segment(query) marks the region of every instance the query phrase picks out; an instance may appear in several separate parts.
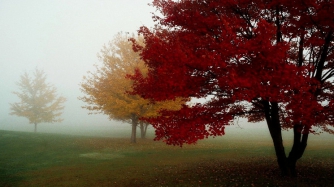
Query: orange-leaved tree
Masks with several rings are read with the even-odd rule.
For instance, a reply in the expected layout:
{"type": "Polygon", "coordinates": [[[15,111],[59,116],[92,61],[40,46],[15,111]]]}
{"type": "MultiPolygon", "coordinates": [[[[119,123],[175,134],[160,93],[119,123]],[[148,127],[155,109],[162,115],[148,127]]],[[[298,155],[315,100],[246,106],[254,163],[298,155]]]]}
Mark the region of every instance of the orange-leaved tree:
{"type": "MultiPolygon", "coordinates": [[[[95,65],[96,71],[93,72],[89,71],[88,76],[84,76],[83,81],[81,84],[81,91],[86,95],[78,98],[88,104],[88,105],[82,107],[92,111],[94,111],[108,115],[110,119],[132,123],[131,143],[136,143],[136,130],[139,124],[140,125],[141,133],[141,137],[144,138],[146,133],[147,125],[139,119],[143,117],[151,117],[158,116],[160,110],[171,110],[173,111],[181,109],[182,105],[188,100],[183,98],[178,98],[161,102],[150,102],[152,100],[144,99],[138,95],[130,95],[129,92],[132,92],[133,81],[126,76],[130,74],[134,74],[135,69],[140,69],[144,76],[148,70],[144,63],[140,58],[139,54],[132,50],[132,44],[129,40],[130,37],[126,34],[118,33],[111,42],[104,46],[98,56],[100,61],[103,63],[102,66],[95,65]]],[[[139,44],[144,45],[143,38],[141,37],[135,37],[139,44]]],[[[134,38],[133,34],[130,38],[134,38]]]]}

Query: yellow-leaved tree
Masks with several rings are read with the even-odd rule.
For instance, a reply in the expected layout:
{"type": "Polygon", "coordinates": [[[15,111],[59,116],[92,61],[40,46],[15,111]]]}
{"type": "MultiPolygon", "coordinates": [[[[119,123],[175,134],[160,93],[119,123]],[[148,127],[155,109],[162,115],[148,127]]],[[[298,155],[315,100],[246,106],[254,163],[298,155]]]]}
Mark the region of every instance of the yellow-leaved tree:
{"type": "Polygon", "coordinates": [[[60,117],[64,108],[63,103],[67,100],[61,96],[57,96],[57,92],[56,88],[52,85],[46,82],[46,76],[43,70],[40,70],[36,68],[34,72],[34,78],[30,77],[26,71],[21,77],[20,81],[17,83],[20,89],[20,92],[12,92],[20,98],[20,102],[10,104],[12,112],[9,114],[29,118],[29,123],[33,123],[35,125],[34,132],[37,132],[37,124],[44,122],[49,123],[57,122],[61,122],[62,120],[60,117]]]}
{"type": "MultiPolygon", "coordinates": [[[[88,104],[88,105],[82,107],[92,111],[100,112],[108,115],[110,119],[119,120],[124,122],[128,122],[132,124],[131,142],[136,143],[136,130],[139,125],[141,132],[141,137],[144,138],[148,124],[146,124],[139,119],[142,117],[153,117],[159,115],[159,110],[180,110],[181,106],[189,100],[182,98],[177,98],[174,100],[152,103],[150,100],[144,99],[138,95],[127,94],[132,91],[132,87],[133,81],[126,76],[133,73],[137,67],[145,76],[147,69],[144,63],[140,58],[139,54],[133,51],[132,44],[129,40],[130,37],[126,34],[118,33],[108,45],[103,47],[98,56],[100,61],[103,63],[102,66],[95,65],[96,71],[89,71],[88,76],[84,76],[83,81],[81,84],[81,91],[86,95],[78,98],[88,104]]],[[[136,37],[132,35],[131,38],[135,38],[139,44],[144,45],[143,38],[141,37],[136,37]]]]}

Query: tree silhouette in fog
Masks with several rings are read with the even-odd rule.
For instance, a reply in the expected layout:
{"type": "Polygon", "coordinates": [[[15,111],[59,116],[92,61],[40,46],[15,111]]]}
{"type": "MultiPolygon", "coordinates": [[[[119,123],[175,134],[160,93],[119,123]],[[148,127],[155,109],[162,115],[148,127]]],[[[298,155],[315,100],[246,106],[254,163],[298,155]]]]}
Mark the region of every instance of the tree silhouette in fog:
{"type": "Polygon", "coordinates": [[[12,112],[9,114],[28,118],[30,123],[35,125],[34,132],[37,132],[37,124],[45,122],[47,123],[60,122],[63,120],[60,117],[64,108],[63,103],[67,100],[61,96],[57,96],[57,90],[53,85],[46,83],[46,76],[43,70],[36,68],[34,72],[32,78],[26,71],[22,76],[21,74],[20,80],[17,84],[19,87],[19,92],[12,92],[19,97],[20,101],[15,103],[10,104],[12,112]]]}

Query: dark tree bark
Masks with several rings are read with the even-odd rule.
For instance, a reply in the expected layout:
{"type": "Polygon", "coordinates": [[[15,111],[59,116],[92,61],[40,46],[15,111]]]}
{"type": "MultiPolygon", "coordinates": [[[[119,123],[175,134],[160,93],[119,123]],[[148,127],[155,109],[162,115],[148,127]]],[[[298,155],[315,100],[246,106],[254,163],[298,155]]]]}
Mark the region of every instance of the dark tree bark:
{"type": "MultiPolygon", "coordinates": [[[[302,131],[304,127],[303,125],[294,125],[294,137],[293,146],[290,152],[288,158],[286,155],[283,142],[282,136],[282,132],[279,115],[279,107],[277,102],[264,101],[263,103],[265,115],[265,117],[271,137],[272,138],[278,163],[282,176],[296,176],[296,165],[297,161],[301,158],[305,150],[307,144],[308,134],[308,129],[305,129],[305,134],[301,135],[302,131]]],[[[281,26],[279,18],[280,9],[279,6],[276,6],[276,14],[275,19],[276,17],[275,23],[277,28],[276,33],[276,42],[279,43],[282,41],[281,26]]],[[[303,51],[304,39],[304,35],[302,32],[299,44],[298,61],[298,66],[302,66],[303,62],[303,57],[302,55],[303,51]]]]}
{"type": "Polygon", "coordinates": [[[263,101],[264,106],[265,116],[270,134],[272,138],[279,167],[282,173],[282,175],[289,175],[289,173],[286,166],[286,156],[283,144],[280,121],[279,122],[278,104],[276,103],[271,103],[267,101],[263,101]]]}
{"type": "Polygon", "coordinates": [[[133,113],[131,118],[132,122],[132,126],[131,139],[131,143],[136,143],[136,131],[138,123],[138,117],[134,114],[133,113]]]}
{"type": "Polygon", "coordinates": [[[283,143],[279,114],[278,104],[274,102],[268,102],[263,102],[264,106],[265,115],[269,131],[273,141],[274,146],[278,164],[281,171],[282,176],[296,176],[296,165],[297,161],[301,158],[306,148],[308,138],[309,130],[307,126],[296,124],[298,125],[294,125],[294,138],[293,145],[288,157],[286,155],[283,143]]]}
{"type": "Polygon", "coordinates": [[[333,33],[333,31],[330,31],[327,35],[325,39],[321,54],[318,64],[317,63],[315,78],[320,82],[322,82],[322,75],[324,68],[325,63],[328,56],[328,51],[330,44],[333,39],[332,37],[333,33]]]}
{"type": "Polygon", "coordinates": [[[304,127],[301,125],[294,125],[294,130],[293,128],[294,135],[294,139],[292,148],[287,159],[288,161],[288,166],[290,169],[293,176],[296,176],[296,163],[302,156],[304,152],[307,145],[308,135],[308,129],[304,129],[308,127],[304,127]],[[302,136],[302,132],[304,133],[302,136]]]}
{"type": "Polygon", "coordinates": [[[149,124],[147,123],[142,122],[144,121],[140,121],[141,138],[143,139],[147,138],[146,137],[147,128],[149,124]]]}

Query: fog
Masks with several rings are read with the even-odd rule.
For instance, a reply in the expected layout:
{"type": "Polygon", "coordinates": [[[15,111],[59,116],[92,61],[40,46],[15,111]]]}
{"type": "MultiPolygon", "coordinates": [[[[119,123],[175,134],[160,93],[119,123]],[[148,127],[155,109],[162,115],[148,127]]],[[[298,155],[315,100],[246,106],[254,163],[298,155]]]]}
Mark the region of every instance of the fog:
{"type": "Polygon", "coordinates": [[[9,115],[10,107],[9,103],[18,102],[19,98],[11,92],[18,91],[17,83],[24,72],[31,72],[37,67],[44,70],[47,75],[47,82],[51,83],[58,89],[58,94],[67,98],[64,111],[62,117],[64,121],[60,123],[38,125],[38,132],[69,132],[73,133],[99,131],[103,132],[107,129],[111,131],[116,128],[129,128],[127,124],[111,121],[104,115],[89,115],[87,110],[80,107],[86,104],[76,98],[82,95],[79,85],[87,71],[94,70],[94,64],[98,63],[97,54],[104,44],[108,43],[118,32],[136,33],[140,26],[145,25],[149,27],[153,27],[152,13],[156,10],[147,4],[152,0],[142,0],[138,1],[128,0],[84,0],[80,1],[70,0],[45,1],[35,0],[23,1],[1,0],[0,5],[0,102],[0,130],[33,131],[33,127],[26,118],[9,115]]]}
{"type": "MultiPolygon", "coordinates": [[[[107,136],[130,133],[130,125],[115,121],[110,121],[106,115],[88,115],[88,111],[80,107],[86,104],[76,98],[82,95],[79,85],[87,71],[94,70],[94,64],[98,64],[97,54],[104,44],[108,43],[117,32],[124,32],[135,33],[143,25],[153,28],[152,13],[156,10],[147,4],[152,0],[84,0],[80,1],[70,0],[45,1],[35,0],[16,0],[0,0],[0,105],[0,130],[33,131],[33,125],[29,123],[28,119],[9,115],[10,111],[10,104],[20,100],[12,92],[18,90],[17,82],[25,71],[31,72],[37,67],[44,70],[47,75],[47,82],[54,84],[59,94],[67,98],[64,111],[62,117],[64,121],[60,123],[44,123],[38,125],[38,132],[107,136]]],[[[237,125],[226,128],[226,136],[249,136],[256,130],[255,136],[261,134],[267,137],[270,136],[266,127],[265,123],[255,124],[250,124],[241,119],[237,125]]],[[[153,134],[153,129],[149,126],[149,132],[153,134]]]]}
{"type": "MultiPolygon", "coordinates": [[[[152,13],[156,10],[147,4],[152,0],[98,0],[94,1],[88,0],[77,1],[73,0],[41,1],[37,0],[22,1],[2,0],[0,4],[0,94],[0,130],[33,131],[33,126],[26,118],[9,115],[10,111],[10,103],[18,102],[19,98],[11,92],[18,91],[17,83],[24,72],[32,72],[36,67],[44,70],[47,75],[47,82],[52,83],[58,89],[58,94],[63,96],[67,99],[62,117],[64,121],[60,123],[42,123],[38,125],[38,132],[74,134],[84,135],[115,136],[130,133],[130,125],[115,121],[110,121],[106,115],[88,115],[89,111],[80,107],[86,104],[76,98],[82,95],[79,85],[87,71],[94,70],[94,64],[99,64],[97,54],[104,44],[108,43],[118,32],[124,32],[135,33],[143,25],[153,28],[152,13]]],[[[245,132],[250,128],[264,128],[263,124],[259,126],[240,121],[238,125],[227,128],[227,134],[233,135],[235,131],[245,132]]],[[[153,128],[149,127],[149,132],[153,135],[153,128]]]]}

